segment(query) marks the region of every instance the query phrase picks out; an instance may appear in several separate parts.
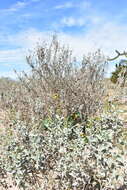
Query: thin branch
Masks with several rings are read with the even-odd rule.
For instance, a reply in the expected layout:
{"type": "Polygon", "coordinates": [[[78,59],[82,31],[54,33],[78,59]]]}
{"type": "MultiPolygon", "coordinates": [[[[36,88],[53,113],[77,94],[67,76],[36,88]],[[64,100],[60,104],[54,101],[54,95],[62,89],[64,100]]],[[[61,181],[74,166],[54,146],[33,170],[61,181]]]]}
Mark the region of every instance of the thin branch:
{"type": "Polygon", "coordinates": [[[118,54],[116,56],[112,58],[108,58],[108,61],[112,61],[115,60],[121,56],[123,56],[127,57],[127,52],[123,51],[125,52],[121,53],[117,50],[114,51],[118,54]]]}

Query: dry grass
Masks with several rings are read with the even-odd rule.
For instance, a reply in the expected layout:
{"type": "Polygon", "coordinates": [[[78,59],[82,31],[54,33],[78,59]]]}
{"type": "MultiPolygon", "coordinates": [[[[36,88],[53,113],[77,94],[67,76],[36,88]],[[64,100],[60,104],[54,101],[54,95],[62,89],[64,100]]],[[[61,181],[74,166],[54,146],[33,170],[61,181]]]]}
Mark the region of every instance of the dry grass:
{"type": "Polygon", "coordinates": [[[126,124],[127,120],[127,103],[122,101],[122,95],[124,98],[125,94],[122,92],[124,92],[124,88],[121,88],[121,89],[116,85],[112,84],[109,79],[106,80],[107,86],[107,95],[105,99],[106,100],[110,100],[108,101],[112,100],[112,103],[115,104],[116,110],[118,112],[119,118],[123,120],[126,124]]]}

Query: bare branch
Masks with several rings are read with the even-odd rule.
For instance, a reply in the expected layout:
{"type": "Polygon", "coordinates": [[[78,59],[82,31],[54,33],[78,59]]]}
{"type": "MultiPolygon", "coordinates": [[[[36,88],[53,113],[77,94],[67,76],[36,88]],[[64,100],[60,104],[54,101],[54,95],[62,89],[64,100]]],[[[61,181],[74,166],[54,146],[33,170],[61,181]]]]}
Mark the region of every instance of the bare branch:
{"type": "Polygon", "coordinates": [[[121,53],[117,50],[114,51],[118,54],[116,56],[112,58],[108,58],[108,61],[112,61],[115,60],[121,56],[123,56],[127,57],[127,52],[123,51],[125,52],[121,53]]]}

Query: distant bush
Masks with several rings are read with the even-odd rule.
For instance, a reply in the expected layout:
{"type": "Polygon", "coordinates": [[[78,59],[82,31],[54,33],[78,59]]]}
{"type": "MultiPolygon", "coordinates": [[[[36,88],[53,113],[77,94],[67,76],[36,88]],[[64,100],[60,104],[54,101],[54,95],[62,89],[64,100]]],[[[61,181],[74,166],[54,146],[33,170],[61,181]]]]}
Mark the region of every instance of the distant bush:
{"type": "Polygon", "coordinates": [[[117,69],[113,72],[112,71],[111,82],[112,82],[116,84],[118,80],[119,76],[120,71],[121,73],[122,67],[120,66],[115,68],[117,69]]]}
{"type": "Polygon", "coordinates": [[[1,106],[5,106],[6,108],[7,105],[7,101],[9,100],[9,96],[8,98],[10,92],[14,90],[12,89],[15,89],[17,84],[18,87],[18,82],[15,81],[9,78],[5,78],[3,77],[1,78],[0,79],[0,104],[1,106]]]}
{"type": "Polygon", "coordinates": [[[126,158],[127,154],[126,152],[127,144],[125,140],[126,135],[123,131],[123,124],[114,116],[104,115],[101,117],[88,120],[87,125],[82,124],[72,125],[72,122],[56,116],[53,121],[50,118],[41,122],[35,126],[27,126],[20,121],[15,123],[14,126],[8,134],[10,136],[3,137],[3,145],[0,152],[1,156],[0,161],[1,163],[0,168],[2,177],[1,181],[1,186],[7,187],[6,181],[9,174],[12,176],[13,185],[19,187],[19,189],[23,189],[58,190],[79,190],[83,189],[94,190],[103,190],[116,189],[121,185],[127,184],[127,162],[126,158]],[[2,152],[3,148],[5,152],[2,152]]]}
{"type": "Polygon", "coordinates": [[[126,81],[127,75],[127,64],[126,66],[127,62],[126,60],[122,60],[118,63],[120,64],[116,64],[116,68],[114,72],[113,71],[110,80],[111,78],[111,82],[115,83],[113,84],[120,83],[121,86],[124,86],[126,81]]]}

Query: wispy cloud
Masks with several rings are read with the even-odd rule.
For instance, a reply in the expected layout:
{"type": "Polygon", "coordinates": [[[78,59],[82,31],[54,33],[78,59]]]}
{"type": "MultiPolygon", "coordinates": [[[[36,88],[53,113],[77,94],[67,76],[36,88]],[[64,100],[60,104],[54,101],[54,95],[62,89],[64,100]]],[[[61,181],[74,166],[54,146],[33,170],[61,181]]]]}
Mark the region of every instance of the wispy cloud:
{"type": "Polygon", "coordinates": [[[76,3],[78,2],[70,2],[63,4],[57,6],[56,8],[61,9],[66,8],[72,8],[72,9],[69,14],[68,12],[66,16],[66,14],[61,18],[57,22],[53,23],[53,25],[56,29],[66,27],[81,27],[85,26],[86,28],[86,24],[90,25],[91,24],[97,24],[101,21],[103,16],[97,15],[98,14],[94,12],[94,10],[93,6],[90,1],[84,0],[83,1],[76,3]]]}
{"type": "Polygon", "coordinates": [[[12,5],[8,8],[0,10],[1,13],[12,13],[17,11],[21,9],[26,7],[28,4],[28,2],[22,1],[18,1],[18,2],[12,5]]]}
{"type": "MultiPolygon", "coordinates": [[[[8,69],[13,71],[13,69],[15,69],[19,71],[24,70],[24,68],[27,68],[26,58],[25,58],[29,51],[29,50],[33,50],[36,47],[37,43],[42,43],[44,40],[51,39],[51,32],[50,34],[47,32],[41,32],[35,29],[29,29],[14,35],[10,35],[6,36],[6,40],[0,40],[0,43],[7,43],[8,46],[14,48],[10,49],[0,50],[0,65],[1,67],[0,72],[0,76],[3,76],[3,74],[8,74],[8,69]],[[6,72],[1,71],[2,69],[3,67],[5,71],[6,72]]],[[[14,78],[14,73],[13,76],[14,78]]]]}
{"type": "Polygon", "coordinates": [[[91,28],[89,31],[81,33],[82,34],[75,35],[63,33],[63,32],[59,34],[60,39],[68,44],[70,44],[70,47],[72,47],[74,54],[80,58],[82,56],[80,55],[86,54],[89,52],[93,52],[97,50],[97,49],[101,49],[107,56],[113,56],[115,52],[115,49],[117,49],[121,51],[126,50],[127,50],[127,40],[126,36],[127,32],[127,27],[125,26],[118,25],[114,23],[106,22],[108,23],[103,23],[101,26],[99,25],[96,27],[91,28]]]}
{"type": "Polygon", "coordinates": [[[64,9],[71,8],[75,6],[72,2],[66,2],[68,3],[60,4],[55,6],[54,9],[64,9]]]}
{"type": "Polygon", "coordinates": [[[27,67],[25,59],[25,52],[24,54],[23,50],[19,49],[14,49],[16,50],[3,50],[5,51],[0,50],[0,67],[1,65],[0,73],[0,77],[5,77],[16,78],[16,74],[14,73],[14,69],[18,70],[19,71],[23,70],[23,68],[27,67]]]}
{"type": "Polygon", "coordinates": [[[0,10],[1,13],[5,13],[5,14],[9,13],[13,13],[19,11],[19,10],[24,8],[31,4],[32,3],[40,2],[42,0],[25,0],[21,1],[18,1],[14,4],[12,5],[8,8],[0,10]]]}
{"type": "Polygon", "coordinates": [[[31,49],[35,47],[39,41],[41,44],[43,40],[48,40],[49,36],[51,36],[51,33],[47,31],[43,32],[42,32],[38,30],[33,28],[28,28],[30,29],[25,30],[14,35],[9,35],[8,38],[8,42],[11,46],[15,45],[20,47],[22,49],[31,49]]]}
{"type": "Polygon", "coordinates": [[[5,65],[9,63],[15,64],[17,61],[17,65],[20,61],[21,64],[22,60],[24,63],[24,59],[23,56],[24,58],[23,53],[25,55],[23,51],[24,50],[18,49],[14,50],[0,50],[0,64],[3,64],[4,62],[5,65]]]}
{"type": "Polygon", "coordinates": [[[72,27],[73,26],[81,26],[85,25],[86,22],[85,21],[83,18],[79,18],[69,17],[65,17],[61,20],[61,24],[64,26],[72,27]]]}
{"type": "Polygon", "coordinates": [[[91,6],[91,5],[90,1],[84,0],[82,2],[78,2],[78,3],[74,1],[69,1],[65,3],[56,5],[56,6],[53,8],[58,10],[63,9],[76,8],[80,8],[85,9],[91,6]]]}

